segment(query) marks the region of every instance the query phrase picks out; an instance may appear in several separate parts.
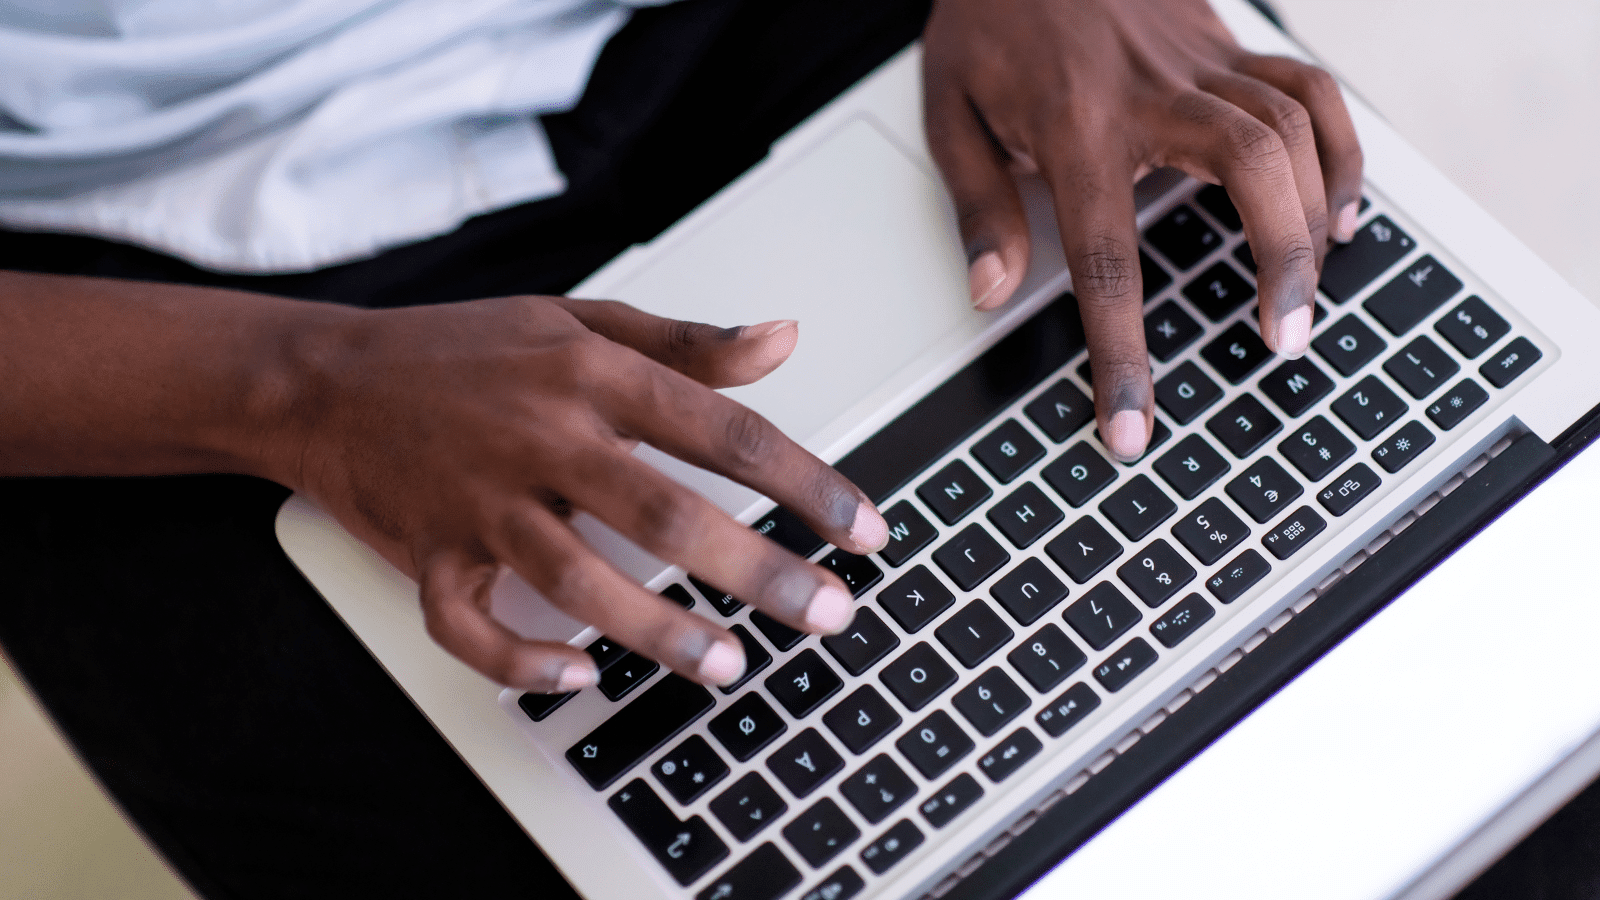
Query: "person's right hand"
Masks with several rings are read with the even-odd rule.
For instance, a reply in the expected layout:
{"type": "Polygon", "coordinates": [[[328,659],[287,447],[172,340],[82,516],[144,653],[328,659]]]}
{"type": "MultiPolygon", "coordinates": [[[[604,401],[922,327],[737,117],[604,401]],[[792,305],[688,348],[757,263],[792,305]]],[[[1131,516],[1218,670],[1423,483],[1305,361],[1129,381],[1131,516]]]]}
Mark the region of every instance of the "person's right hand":
{"type": "Polygon", "coordinates": [[[823,538],[854,553],[879,550],[888,540],[884,521],[859,489],[755,413],[711,389],[757,381],[790,356],[799,334],[793,321],[727,329],[663,319],[618,303],[518,296],[440,307],[350,313],[303,342],[313,363],[297,389],[292,442],[279,445],[277,478],[313,497],[349,529],[418,581],[428,631],[443,647],[495,682],[535,691],[569,691],[595,682],[598,673],[587,653],[565,644],[526,641],[490,616],[489,595],[503,565],[515,571],[559,608],[631,648],[701,683],[729,684],[744,671],[743,647],[729,631],[646,590],[600,557],[566,521],[572,510],[583,509],[650,552],[798,629],[837,632],[852,618],[852,598],[838,577],[782,549],[629,453],[638,440],[751,487],[798,514],[823,538]]]}

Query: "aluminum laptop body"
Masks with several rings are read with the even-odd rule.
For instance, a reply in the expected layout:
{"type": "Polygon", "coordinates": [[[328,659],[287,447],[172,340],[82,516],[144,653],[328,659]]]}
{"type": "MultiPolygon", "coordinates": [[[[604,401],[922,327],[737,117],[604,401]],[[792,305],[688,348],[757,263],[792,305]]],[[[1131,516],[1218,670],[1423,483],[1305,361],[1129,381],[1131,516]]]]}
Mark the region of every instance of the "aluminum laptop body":
{"type": "MultiPolygon", "coordinates": [[[[1367,158],[1368,234],[1399,233],[1415,243],[1354,297],[1324,298],[1313,340],[1357,320],[1381,335],[1385,351],[1337,380],[1324,396],[1242,459],[1219,451],[1229,471],[1147,536],[1126,540],[1100,505],[1133,481],[1182,494],[1156,464],[1190,434],[1216,445],[1207,417],[1256,389],[1281,361],[1268,360],[1233,384],[1197,354],[1250,324],[1247,307],[1195,323],[1203,332],[1155,373],[1193,362],[1224,394],[1199,418],[1173,428],[1178,434],[1133,467],[1115,467],[1113,488],[1080,502],[1040,489],[1063,518],[1031,549],[1004,543],[1011,565],[1031,556],[1064,585],[1066,597],[1037,618],[993,612],[1012,637],[983,663],[955,665],[961,685],[913,710],[904,699],[884,699],[899,729],[860,753],[821,720],[868,686],[886,697],[884,666],[923,642],[941,659],[955,654],[944,625],[999,591],[991,579],[913,629],[883,606],[885,593],[918,566],[949,588],[938,548],[970,522],[992,532],[1013,483],[979,473],[993,504],[950,526],[919,490],[949,460],[972,461],[995,426],[1009,421],[1045,450],[1033,474],[1094,441],[1092,423],[1057,441],[1039,419],[1060,382],[1083,389],[1081,336],[1048,200],[1037,183],[1023,185],[1034,233],[1032,270],[1010,305],[990,314],[971,311],[952,215],[922,137],[918,48],[912,46],[784,138],[765,160],[650,244],[629,249],[573,292],[623,300],[662,315],[725,324],[799,318],[803,337],[793,358],[764,382],[729,392],[863,484],[884,509],[903,502],[934,524],[940,538],[897,564],[874,560],[879,579],[860,598],[896,646],[807,717],[784,716],[782,738],[741,760],[714,723],[739,696],[706,691],[711,706],[622,771],[600,779],[582,758],[596,730],[669,679],[652,671],[616,702],[588,688],[534,722],[518,693],[493,686],[432,643],[422,625],[415,585],[299,496],[280,511],[277,534],[293,561],[584,898],[873,897],[1440,897],[1453,891],[1600,771],[1600,655],[1586,648],[1600,621],[1583,532],[1600,497],[1600,456],[1583,454],[1600,391],[1600,314],[1428,164],[1356,97],[1347,97],[1367,158]],[[1264,523],[1231,512],[1250,507],[1222,487],[1288,452],[1277,448],[1320,417],[1342,429],[1339,406],[1373,377],[1406,400],[1405,425],[1373,434],[1264,523]],[[1028,686],[1025,650],[1046,625],[1078,647],[1090,625],[1069,616],[1105,584],[1127,596],[1155,539],[1194,570],[1183,590],[1153,606],[1131,601],[1138,622],[1048,691],[1028,686]],[[771,752],[810,728],[844,765],[812,794],[772,787],[782,808],[750,838],[729,827],[728,791],[752,772],[775,785],[771,752]],[[698,739],[729,769],[713,788],[669,809],[700,830],[648,849],[623,822],[631,784],[665,798],[676,747],[698,739]],[[1366,307],[1377,293],[1432,263],[1462,283],[1416,324],[1391,335],[1366,307]],[[1404,398],[1403,353],[1423,336],[1486,395],[1452,414],[1455,385],[1404,398]],[[882,755],[909,774],[915,802],[873,819],[841,785],[882,755]],[[1122,556],[1083,582],[1045,547],[1088,520],[1122,544],[1122,556]],[[811,864],[792,829],[822,798],[859,837],[825,863],[811,864]],[[1027,708],[991,734],[963,702],[994,669],[1021,692],[1027,708]],[[971,742],[932,778],[908,764],[921,723],[940,715],[971,742]],[[1472,355],[1449,342],[1446,321],[1479,296],[1507,328],[1472,355]],[[1183,543],[1200,498],[1229,510],[1249,533],[1227,549],[1183,543]],[[700,871],[670,869],[696,834],[726,848],[700,871]],[[754,888],[754,860],[788,880],[754,888]],[[946,820],[944,787],[973,784],[982,790],[951,800],[946,820]],[[908,454],[927,468],[893,469],[908,454]],[[1501,387],[1491,365],[1517,374],[1501,387]],[[1134,639],[1155,656],[1135,661],[1134,639]],[[966,407],[990,403],[981,421],[966,407]]],[[[577,525],[611,560],[658,591],[676,583],[713,620],[759,631],[742,609],[727,616],[672,569],[581,515],[577,525]]],[[[588,645],[598,638],[508,575],[495,590],[495,614],[518,632],[588,645]]],[[[765,532],[788,527],[763,497],[643,448],[643,456],[765,532]]],[[[1160,172],[1140,184],[1139,228],[1146,232],[1204,205],[1194,183],[1160,172]]],[[[1241,0],[1214,3],[1246,48],[1307,58],[1306,53],[1241,0]]],[[[772,698],[761,682],[806,651],[838,670],[843,658],[811,637],[785,652],[763,631],[776,659],[743,690],[772,698]]],[[[1171,282],[1146,307],[1181,306],[1197,272],[1160,261],[1171,282]]],[[[1200,215],[1224,240],[1228,270],[1249,274],[1239,238],[1210,211],[1200,215]]],[[[1339,365],[1315,351],[1306,357],[1330,372],[1339,365]]]]}

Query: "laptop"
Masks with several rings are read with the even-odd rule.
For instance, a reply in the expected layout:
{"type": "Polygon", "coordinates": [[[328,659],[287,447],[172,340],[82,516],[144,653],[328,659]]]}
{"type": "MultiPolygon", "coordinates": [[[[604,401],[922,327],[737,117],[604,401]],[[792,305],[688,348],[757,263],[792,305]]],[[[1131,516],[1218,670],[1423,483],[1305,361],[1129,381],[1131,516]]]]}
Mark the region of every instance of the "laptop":
{"type": "MultiPolygon", "coordinates": [[[[1148,454],[1129,466],[1114,462],[1095,435],[1082,330],[1043,187],[1024,183],[1036,255],[1015,300],[997,312],[973,312],[951,212],[921,134],[918,47],[912,46],[793,131],[762,162],[647,246],[632,247],[573,292],[620,299],[661,315],[725,324],[797,317],[803,338],[792,359],[761,383],[728,391],[849,476],[884,510],[892,535],[885,552],[861,558],[830,548],[761,496],[648,449],[638,452],[772,539],[839,572],[857,595],[857,618],[839,637],[802,636],[639,550],[588,517],[576,526],[626,573],[739,634],[752,665],[746,682],[729,692],[692,685],[561,614],[512,575],[495,587],[494,614],[517,632],[587,648],[604,667],[601,685],[557,698],[499,689],[428,639],[411,582],[300,496],[283,506],[276,528],[289,556],[583,897],[719,900],[955,897],[1446,897],[1600,772],[1600,609],[1587,565],[1585,511],[1600,503],[1600,455],[1578,453],[1600,425],[1600,314],[1406,145],[1359,98],[1347,97],[1367,156],[1365,196],[1356,240],[1328,256],[1308,356],[1290,363],[1264,351],[1253,319],[1254,266],[1227,194],[1163,170],[1137,185],[1158,426],[1148,454]]],[[[1242,0],[1214,2],[1246,48],[1308,57],[1242,0]]]]}

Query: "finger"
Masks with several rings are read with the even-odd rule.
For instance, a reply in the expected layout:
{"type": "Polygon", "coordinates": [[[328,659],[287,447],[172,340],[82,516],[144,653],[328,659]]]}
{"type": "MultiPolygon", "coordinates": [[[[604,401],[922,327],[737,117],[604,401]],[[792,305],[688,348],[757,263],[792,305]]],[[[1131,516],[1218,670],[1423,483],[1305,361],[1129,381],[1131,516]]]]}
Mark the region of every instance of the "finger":
{"type": "Polygon", "coordinates": [[[787,623],[804,631],[835,633],[843,629],[853,616],[853,598],[837,576],[809,563],[740,524],[704,498],[632,456],[620,452],[598,448],[582,454],[562,474],[556,488],[576,504],[657,557],[679,565],[713,585],[787,623]]]}
{"type": "Polygon", "coordinates": [[[1293,164],[1281,138],[1271,127],[1225,100],[1206,92],[1196,91],[1183,95],[1172,107],[1175,129],[1170,138],[1172,164],[1200,178],[1221,181],[1238,208],[1258,269],[1261,333],[1269,349],[1296,359],[1307,350],[1317,277],[1316,253],[1300,200],[1293,164]]]}
{"type": "Polygon", "coordinates": [[[423,564],[420,582],[421,603],[428,632],[439,645],[477,671],[500,684],[535,692],[564,693],[597,683],[599,675],[592,660],[586,653],[564,644],[524,640],[494,619],[489,612],[489,597],[498,569],[486,554],[473,554],[453,549],[436,552],[423,564]]]}
{"type": "Polygon", "coordinates": [[[573,617],[594,626],[619,643],[683,675],[706,684],[728,685],[741,677],[746,663],[739,639],[708,621],[650,592],[605,561],[551,510],[530,501],[508,508],[485,540],[495,557],[507,563],[550,602],[573,617]]]}
{"type": "Polygon", "coordinates": [[[1153,394],[1142,320],[1142,291],[1130,163],[1117,160],[1117,154],[1097,152],[1102,143],[1085,141],[1074,155],[1045,169],[1055,200],[1065,254],[1088,343],[1098,426],[1108,450],[1121,461],[1131,461],[1143,456],[1153,424],[1153,394]]]}
{"type": "Polygon", "coordinates": [[[1327,195],[1327,207],[1331,215],[1330,231],[1334,240],[1343,243],[1353,240],[1361,195],[1363,156],[1354,124],[1336,79],[1324,70],[1289,58],[1272,56],[1247,56],[1238,67],[1241,72],[1273,85],[1299,102],[1310,115],[1327,195]]]}
{"type": "Polygon", "coordinates": [[[992,140],[966,95],[946,78],[942,84],[930,84],[924,110],[930,149],[951,195],[969,267],[969,289],[973,307],[982,310],[996,308],[1010,298],[1025,276],[1030,249],[1028,224],[1002,150],[992,140]]]}
{"type": "Polygon", "coordinates": [[[725,328],[656,316],[620,302],[552,298],[589,329],[711,387],[730,387],[753,383],[768,374],[789,358],[798,342],[798,323],[793,320],[778,320],[754,325],[725,328]]]}
{"type": "Polygon", "coordinates": [[[1206,77],[1200,87],[1233,104],[1273,129],[1279,136],[1289,157],[1303,214],[1313,247],[1317,255],[1316,264],[1319,269],[1328,244],[1328,211],[1326,191],[1310,116],[1300,103],[1274,86],[1247,76],[1225,73],[1206,77]]]}
{"type": "Polygon", "coordinates": [[[837,472],[783,434],[776,426],[750,409],[679,374],[623,351],[605,365],[622,376],[602,383],[599,405],[626,436],[638,438],[695,466],[713,471],[754,489],[800,516],[818,535],[840,547],[859,553],[875,552],[887,544],[887,526],[869,498],[837,472]]]}

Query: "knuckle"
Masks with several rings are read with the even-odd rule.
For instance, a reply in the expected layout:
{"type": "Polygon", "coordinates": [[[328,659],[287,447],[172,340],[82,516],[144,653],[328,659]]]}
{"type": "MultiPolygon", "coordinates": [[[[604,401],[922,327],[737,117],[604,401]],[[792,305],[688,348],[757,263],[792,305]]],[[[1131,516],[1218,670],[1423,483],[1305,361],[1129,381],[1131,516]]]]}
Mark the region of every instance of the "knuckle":
{"type": "Polygon", "coordinates": [[[1302,69],[1302,77],[1305,92],[1311,96],[1326,99],[1332,99],[1340,96],[1340,90],[1336,79],[1328,72],[1322,68],[1311,66],[1307,66],[1302,69]]]}
{"type": "Polygon", "coordinates": [[[1139,272],[1128,247],[1121,241],[1106,235],[1092,241],[1079,257],[1077,269],[1072,273],[1075,286],[1083,302],[1098,305],[1107,305],[1120,302],[1138,289],[1139,272]]]}
{"type": "Polygon", "coordinates": [[[1232,118],[1223,129],[1222,139],[1232,162],[1245,172],[1261,172],[1272,168],[1284,158],[1284,142],[1276,131],[1254,118],[1242,114],[1232,118]]]}
{"type": "MultiPolygon", "coordinates": [[[[603,581],[594,562],[584,559],[568,559],[555,563],[544,592],[553,603],[570,612],[579,612],[590,609],[604,602],[600,592],[603,581]]],[[[582,620],[584,615],[577,615],[582,620]]]]}
{"type": "Polygon", "coordinates": [[[1315,265],[1317,257],[1315,248],[1307,240],[1297,237],[1285,243],[1282,247],[1279,256],[1284,271],[1292,271],[1315,265]]]}
{"type": "Polygon", "coordinates": [[[1312,121],[1307,109],[1300,103],[1288,96],[1280,96],[1272,100],[1268,108],[1272,129],[1276,131],[1286,145],[1309,143],[1312,137],[1312,121]]]}
{"type": "Polygon", "coordinates": [[[763,417],[740,404],[730,411],[723,424],[721,440],[721,454],[725,462],[737,471],[750,471],[760,468],[769,458],[773,449],[774,438],[771,427],[763,417]]]}
{"type": "Polygon", "coordinates": [[[672,320],[667,325],[664,337],[665,350],[670,358],[691,355],[702,349],[712,336],[720,333],[720,329],[705,324],[680,320],[672,320]]]}
{"type": "Polygon", "coordinates": [[[636,537],[646,549],[672,556],[678,555],[694,543],[694,537],[701,529],[700,508],[686,497],[664,490],[647,490],[637,501],[635,516],[636,537]]]}

